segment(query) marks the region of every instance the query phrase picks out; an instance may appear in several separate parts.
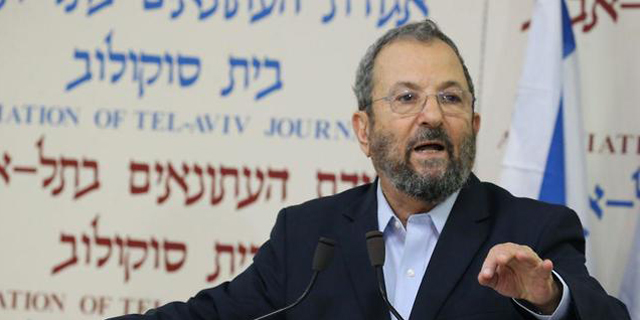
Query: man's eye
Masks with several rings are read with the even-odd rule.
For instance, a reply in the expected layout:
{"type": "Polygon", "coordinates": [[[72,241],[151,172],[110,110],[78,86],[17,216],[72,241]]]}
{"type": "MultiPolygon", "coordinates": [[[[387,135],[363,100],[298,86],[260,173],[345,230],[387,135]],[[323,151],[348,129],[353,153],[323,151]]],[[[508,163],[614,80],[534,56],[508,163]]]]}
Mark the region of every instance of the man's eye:
{"type": "Polygon", "coordinates": [[[393,99],[397,102],[404,103],[412,103],[416,101],[418,96],[417,94],[410,92],[406,92],[401,94],[396,95],[395,99],[393,99]]]}
{"type": "Polygon", "coordinates": [[[444,92],[439,94],[438,95],[439,99],[441,103],[450,104],[458,104],[462,103],[462,99],[461,95],[457,93],[444,92]]]}

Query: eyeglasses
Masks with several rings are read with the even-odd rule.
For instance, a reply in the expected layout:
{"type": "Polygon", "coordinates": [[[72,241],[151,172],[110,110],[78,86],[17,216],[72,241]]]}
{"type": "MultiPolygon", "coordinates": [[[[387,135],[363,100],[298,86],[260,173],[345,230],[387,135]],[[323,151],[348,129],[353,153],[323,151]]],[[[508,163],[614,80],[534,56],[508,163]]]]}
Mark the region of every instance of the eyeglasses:
{"type": "Polygon", "coordinates": [[[430,96],[435,96],[437,102],[444,114],[458,114],[463,113],[473,104],[474,100],[472,94],[468,91],[455,88],[451,89],[447,89],[436,93],[429,94],[404,87],[398,88],[392,91],[389,96],[380,98],[373,100],[371,104],[381,100],[385,100],[389,102],[391,110],[395,113],[403,115],[414,115],[420,113],[426,104],[426,102],[430,96]]]}

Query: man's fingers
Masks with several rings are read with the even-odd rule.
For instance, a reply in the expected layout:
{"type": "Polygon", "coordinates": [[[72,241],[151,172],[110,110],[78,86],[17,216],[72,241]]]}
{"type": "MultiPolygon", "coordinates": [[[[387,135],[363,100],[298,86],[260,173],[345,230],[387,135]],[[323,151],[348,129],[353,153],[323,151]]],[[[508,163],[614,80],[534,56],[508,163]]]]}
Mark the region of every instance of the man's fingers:
{"type": "Polygon", "coordinates": [[[478,279],[479,283],[483,285],[488,286],[491,284],[491,280],[495,274],[495,270],[497,263],[495,260],[495,257],[491,256],[491,251],[484,262],[479,274],[478,275],[478,279]]]}
{"type": "Polygon", "coordinates": [[[489,252],[483,264],[481,271],[481,275],[488,278],[492,277],[495,273],[496,269],[498,265],[506,265],[513,259],[516,252],[515,247],[513,247],[517,245],[510,243],[495,245],[489,252]]]}
{"type": "Polygon", "coordinates": [[[482,269],[478,276],[478,280],[480,284],[486,286],[490,287],[494,287],[497,281],[497,277],[495,273],[495,270],[493,270],[487,267],[482,269]]]}
{"type": "Polygon", "coordinates": [[[538,267],[542,261],[532,250],[527,247],[526,247],[528,250],[525,249],[517,251],[515,255],[517,261],[521,263],[525,266],[527,267],[534,268],[538,267]]]}
{"type": "Polygon", "coordinates": [[[511,243],[502,243],[494,246],[489,252],[478,275],[478,280],[480,284],[491,287],[495,286],[501,276],[500,269],[507,270],[511,270],[517,274],[521,275],[534,273],[544,277],[550,274],[554,264],[549,260],[542,260],[530,247],[511,243]]]}
{"type": "Polygon", "coordinates": [[[478,280],[480,284],[491,287],[495,287],[499,277],[498,273],[500,266],[507,266],[515,257],[511,250],[503,250],[504,248],[499,248],[493,247],[496,248],[491,250],[484,262],[480,272],[478,276],[478,280]]]}
{"type": "Polygon", "coordinates": [[[542,262],[542,266],[543,270],[549,273],[551,273],[553,269],[553,262],[551,260],[547,259],[546,259],[542,262]]]}
{"type": "Polygon", "coordinates": [[[479,277],[485,280],[485,282],[489,280],[494,277],[497,266],[499,262],[498,261],[497,257],[489,255],[485,260],[480,273],[479,277]]]}

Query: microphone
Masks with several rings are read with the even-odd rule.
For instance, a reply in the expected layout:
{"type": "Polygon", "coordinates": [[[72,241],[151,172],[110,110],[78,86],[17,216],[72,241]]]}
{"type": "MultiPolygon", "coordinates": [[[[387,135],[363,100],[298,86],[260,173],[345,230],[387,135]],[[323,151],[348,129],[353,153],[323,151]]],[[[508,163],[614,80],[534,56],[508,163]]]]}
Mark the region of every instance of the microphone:
{"type": "Polygon", "coordinates": [[[310,282],[300,297],[290,305],[254,319],[255,320],[261,320],[286,311],[293,308],[303,301],[308,295],[317,278],[319,272],[320,272],[327,268],[333,257],[335,244],[337,243],[333,240],[328,238],[320,237],[313,257],[312,266],[313,273],[310,282]]]}
{"type": "Polygon", "coordinates": [[[384,283],[383,272],[382,266],[383,268],[385,257],[385,244],[382,232],[375,230],[366,233],[367,249],[371,265],[375,268],[380,293],[390,312],[399,320],[404,320],[397,311],[391,304],[388,299],[384,283]]]}

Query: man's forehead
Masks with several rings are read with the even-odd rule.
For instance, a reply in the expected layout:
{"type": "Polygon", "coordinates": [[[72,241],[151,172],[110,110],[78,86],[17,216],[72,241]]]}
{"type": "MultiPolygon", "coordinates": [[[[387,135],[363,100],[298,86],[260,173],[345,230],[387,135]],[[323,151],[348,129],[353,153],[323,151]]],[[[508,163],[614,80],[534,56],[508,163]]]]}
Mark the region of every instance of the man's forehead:
{"type": "Polygon", "coordinates": [[[437,38],[429,41],[422,41],[414,39],[399,39],[392,42],[383,47],[376,57],[373,68],[373,81],[374,89],[379,86],[388,87],[399,84],[412,84],[420,87],[435,86],[439,88],[450,86],[458,86],[463,90],[468,88],[461,63],[452,48],[444,42],[437,38]]]}

